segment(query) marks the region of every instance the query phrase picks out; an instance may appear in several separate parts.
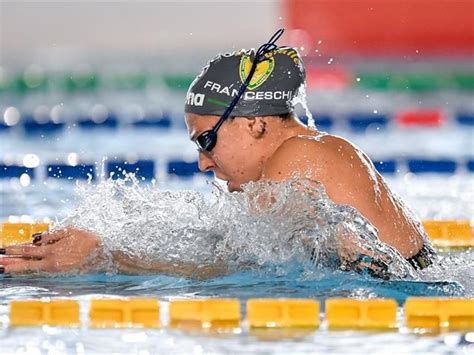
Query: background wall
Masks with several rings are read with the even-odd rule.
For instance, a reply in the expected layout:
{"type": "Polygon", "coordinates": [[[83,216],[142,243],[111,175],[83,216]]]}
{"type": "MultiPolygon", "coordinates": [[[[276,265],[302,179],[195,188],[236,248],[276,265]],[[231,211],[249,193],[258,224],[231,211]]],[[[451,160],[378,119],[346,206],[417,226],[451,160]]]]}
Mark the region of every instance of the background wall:
{"type": "Polygon", "coordinates": [[[283,3],[290,28],[299,28],[305,31],[309,43],[323,42],[324,50],[333,54],[357,55],[400,56],[417,54],[418,56],[437,55],[449,56],[474,54],[474,1],[469,0],[309,0],[288,0],[283,3]]]}
{"type": "Polygon", "coordinates": [[[255,46],[265,40],[283,20],[279,14],[281,9],[279,1],[150,1],[133,1],[1,1],[0,8],[1,61],[5,63],[15,63],[35,59],[57,60],[58,54],[63,61],[85,57],[113,59],[120,60],[117,56],[138,57],[191,55],[196,52],[215,53],[219,51],[255,46]]]}
{"type": "Polygon", "coordinates": [[[134,58],[166,57],[181,55],[200,55],[207,56],[218,51],[254,46],[266,39],[276,28],[284,26],[295,31],[287,31],[285,41],[303,47],[306,54],[324,53],[325,55],[340,56],[362,55],[369,56],[405,55],[474,56],[474,0],[306,0],[210,1],[60,1],[19,1],[1,0],[0,5],[0,61],[5,64],[15,64],[35,60],[56,62],[59,56],[62,62],[84,58],[103,60],[115,59],[119,57],[134,58]]]}

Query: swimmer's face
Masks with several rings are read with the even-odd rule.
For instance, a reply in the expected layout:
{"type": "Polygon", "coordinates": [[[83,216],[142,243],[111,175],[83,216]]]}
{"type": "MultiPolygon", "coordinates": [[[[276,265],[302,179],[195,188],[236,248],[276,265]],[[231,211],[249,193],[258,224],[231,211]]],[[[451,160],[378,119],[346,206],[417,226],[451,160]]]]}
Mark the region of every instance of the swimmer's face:
{"type": "MultiPolygon", "coordinates": [[[[217,133],[217,141],[216,145],[211,152],[199,152],[199,169],[204,172],[209,171],[213,171],[217,178],[227,181],[229,191],[237,191],[241,189],[241,185],[250,181],[256,181],[260,179],[262,172],[264,158],[262,146],[253,126],[251,121],[244,118],[227,119],[217,133]]],[[[193,141],[203,132],[212,128],[219,121],[219,116],[205,116],[193,114],[186,114],[185,120],[188,130],[189,137],[193,141]]]]}

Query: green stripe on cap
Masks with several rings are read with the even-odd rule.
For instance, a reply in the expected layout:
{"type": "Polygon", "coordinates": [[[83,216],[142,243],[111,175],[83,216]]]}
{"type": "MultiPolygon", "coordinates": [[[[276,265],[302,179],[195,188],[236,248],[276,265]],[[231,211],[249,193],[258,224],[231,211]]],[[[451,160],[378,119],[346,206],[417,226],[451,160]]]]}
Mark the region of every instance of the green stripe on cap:
{"type": "Polygon", "coordinates": [[[226,107],[230,104],[217,100],[217,99],[208,98],[207,101],[214,104],[225,107],[226,107]]]}

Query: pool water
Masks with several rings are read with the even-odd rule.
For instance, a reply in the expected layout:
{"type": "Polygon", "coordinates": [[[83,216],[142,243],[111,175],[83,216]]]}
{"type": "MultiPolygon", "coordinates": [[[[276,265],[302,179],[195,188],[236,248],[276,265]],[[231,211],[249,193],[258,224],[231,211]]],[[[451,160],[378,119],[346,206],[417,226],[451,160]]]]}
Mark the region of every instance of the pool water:
{"type": "MultiPolygon", "coordinates": [[[[344,272],[321,268],[311,274],[298,265],[268,266],[260,270],[242,271],[226,276],[205,280],[191,280],[160,275],[135,276],[99,274],[53,277],[21,276],[1,276],[0,295],[1,353],[25,353],[50,354],[96,352],[119,353],[223,353],[325,353],[329,352],[392,353],[396,348],[398,353],[474,353],[472,335],[455,333],[427,336],[413,335],[405,328],[392,332],[328,331],[323,323],[321,329],[302,334],[271,330],[263,334],[251,332],[244,326],[240,332],[228,334],[207,334],[166,329],[156,330],[131,329],[121,330],[94,330],[87,327],[87,308],[92,298],[137,296],[158,298],[163,306],[162,318],[165,325],[169,299],[182,298],[225,297],[237,298],[244,304],[248,298],[265,297],[316,298],[322,301],[331,297],[345,297],[364,298],[387,297],[396,299],[400,307],[408,296],[451,296],[474,297],[474,252],[470,250],[440,252],[441,267],[433,271],[427,270],[422,273],[419,280],[397,280],[385,281],[352,272],[344,272]],[[30,328],[8,328],[8,301],[42,297],[74,298],[80,301],[84,327],[72,329],[46,327],[30,328]]],[[[54,139],[39,137],[25,141],[15,133],[2,136],[5,149],[3,159],[12,159],[32,152],[40,158],[37,175],[26,183],[16,179],[4,179],[0,181],[0,220],[60,219],[70,214],[80,202],[75,195],[75,182],[45,178],[45,166],[59,156],[65,159],[94,162],[100,170],[102,156],[114,157],[151,158],[157,163],[155,189],[177,191],[187,189],[209,195],[213,188],[206,176],[196,176],[183,179],[166,175],[166,162],[178,156],[182,159],[195,159],[195,151],[183,130],[176,130],[165,134],[124,130],[112,135],[106,132],[67,132],[54,139]]],[[[386,176],[388,183],[414,211],[420,219],[466,219],[474,222],[474,176],[462,169],[453,174],[414,174],[402,167],[399,172],[386,176]]],[[[419,135],[405,134],[396,131],[366,136],[345,134],[373,157],[384,158],[400,154],[395,148],[404,147],[401,156],[419,156],[423,146],[419,135]],[[381,147],[381,142],[392,142],[381,147]]],[[[449,132],[459,140],[448,142],[440,131],[422,131],[421,136],[430,141],[438,139],[440,152],[449,152],[450,157],[464,162],[472,131],[460,130],[456,133],[454,128],[449,132]]]]}
{"type": "MultiPolygon", "coordinates": [[[[467,342],[464,335],[455,333],[433,336],[413,335],[405,328],[392,332],[328,331],[323,323],[320,329],[312,331],[284,331],[272,330],[257,332],[248,331],[245,327],[239,332],[223,334],[207,334],[197,331],[185,332],[167,329],[157,330],[131,329],[100,330],[87,328],[87,311],[91,298],[139,296],[158,298],[161,302],[161,314],[162,324],[167,325],[168,300],[177,298],[228,297],[237,298],[243,302],[249,298],[260,297],[300,297],[324,300],[328,297],[353,297],[358,298],[391,297],[402,303],[408,295],[441,296],[464,296],[465,292],[459,283],[443,281],[433,282],[395,281],[381,281],[351,273],[322,272],[317,279],[304,280],[298,272],[281,275],[274,271],[265,270],[260,272],[245,272],[204,281],[199,281],[161,276],[91,275],[51,278],[23,277],[3,277],[0,293],[2,301],[0,307],[2,353],[77,353],[90,352],[113,353],[154,353],[158,352],[181,353],[219,353],[223,352],[242,353],[317,353],[354,351],[353,347],[358,343],[356,353],[390,353],[395,345],[399,353],[414,353],[413,345],[416,338],[416,353],[448,353],[472,350],[472,343],[467,342]],[[40,298],[59,297],[79,300],[82,312],[81,316],[84,325],[78,329],[46,327],[28,328],[7,328],[8,300],[40,298]]],[[[472,268],[473,253],[462,257],[471,260],[472,268]]]]}

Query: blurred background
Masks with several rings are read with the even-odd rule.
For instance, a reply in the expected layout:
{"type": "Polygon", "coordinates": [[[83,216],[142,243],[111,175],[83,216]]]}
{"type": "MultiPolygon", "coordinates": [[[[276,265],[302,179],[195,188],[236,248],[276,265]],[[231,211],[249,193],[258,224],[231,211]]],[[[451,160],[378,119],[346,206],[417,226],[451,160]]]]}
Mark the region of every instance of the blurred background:
{"type": "Polygon", "coordinates": [[[211,175],[198,173],[196,148],[188,140],[183,120],[183,105],[187,87],[209,59],[218,53],[259,46],[281,27],[288,29],[279,43],[298,47],[306,66],[308,105],[320,129],[346,137],[364,150],[373,160],[377,168],[422,218],[464,218],[473,220],[474,182],[474,0],[330,0],[192,1],[38,1],[0,1],[0,220],[48,219],[63,216],[74,207],[74,182],[90,180],[94,183],[109,176],[122,177],[125,172],[135,172],[140,179],[166,189],[190,188],[209,193],[211,175]]]}

